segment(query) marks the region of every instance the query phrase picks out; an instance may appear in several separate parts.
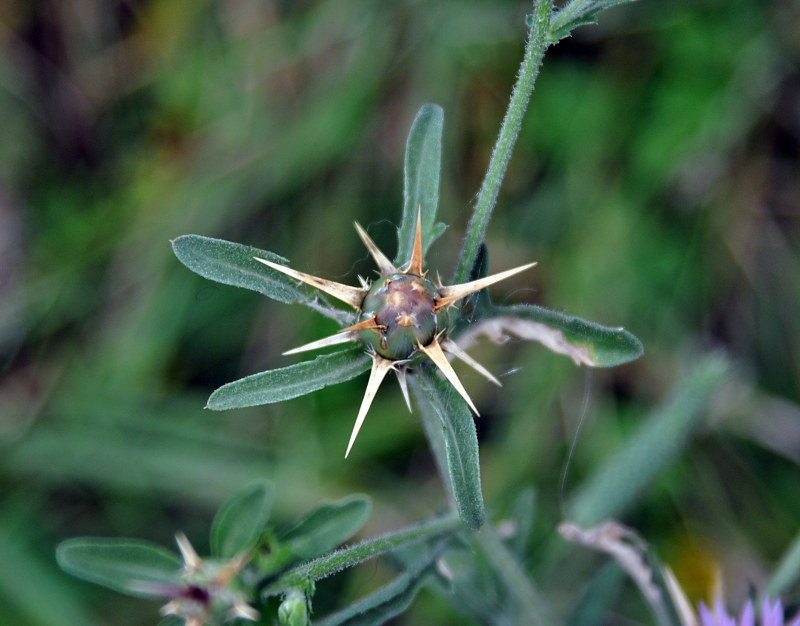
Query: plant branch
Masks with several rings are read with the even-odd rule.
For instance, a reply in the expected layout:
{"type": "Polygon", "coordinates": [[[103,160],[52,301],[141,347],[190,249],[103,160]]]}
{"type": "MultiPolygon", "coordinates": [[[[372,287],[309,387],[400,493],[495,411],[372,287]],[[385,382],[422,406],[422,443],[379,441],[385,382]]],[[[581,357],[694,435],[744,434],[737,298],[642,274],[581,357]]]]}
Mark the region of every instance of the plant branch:
{"type": "Polygon", "coordinates": [[[381,555],[398,548],[457,531],[463,527],[463,523],[454,511],[438,518],[423,522],[409,528],[387,534],[377,538],[364,541],[356,545],[341,549],[290,569],[263,590],[264,596],[280,593],[290,587],[304,584],[310,580],[315,581],[333,574],[343,569],[354,566],[368,559],[381,555]]]}
{"type": "Polygon", "coordinates": [[[462,283],[467,280],[484,238],[490,217],[497,200],[500,187],[517,138],[526,109],[548,44],[552,11],[552,0],[537,0],[534,7],[534,14],[527,40],[524,56],[505,116],[490,161],[469,225],[459,261],[454,277],[453,283],[462,283]]]}

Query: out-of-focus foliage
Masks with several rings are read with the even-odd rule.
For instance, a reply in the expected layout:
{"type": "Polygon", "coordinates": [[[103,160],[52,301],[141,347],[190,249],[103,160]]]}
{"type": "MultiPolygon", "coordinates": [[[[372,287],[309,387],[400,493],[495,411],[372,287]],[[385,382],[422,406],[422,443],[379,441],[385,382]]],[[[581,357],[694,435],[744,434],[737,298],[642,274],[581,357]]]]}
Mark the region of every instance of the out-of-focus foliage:
{"type": "MultiPolygon", "coordinates": [[[[238,377],[299,362],[280,352],[336,331],[335,324],[302,307],[290,308],[247,290],[213,284],[187,272],[170,251],[169,240],[187,231],[275,251],[310,272],[351,284],[374,267],[351,230],[354,219],[391,255],[401,213],[405,135],[421,103],[438,102],[445,112],[438,219],[450,225],[426,265],[448,277],[520,62],[528,4],[516,2],[181,2],[9,1],[0,12],[0,624],[151,624],[154,608],[72,580],[57,569],[52,552],[59,540],[76,535],[136,536],[167,546],[177,528],[202,543],[216,508],[250,480],[268,477],[280,493],[271,517],[282,523],[354,491],[368,493],[375,505],[364,537],[428,517],[443,497],[418,414],[408,415],[398,389],[382,388],[350,459],[340,459],[363,388],[361,379],[280,404],[220,414],[201,410],[211,390],[238,377]]],[[[503,377],[498,390],[466,370],[462,374],[477,405],[483,488],[491,519],[500,520],[525,485],[536,485],[537,505],[523,559],[559,615],[569,614],[602,561],[557,539],[561,469],[584,404],[586,420],[567,475],[565,500],[620,451],[702,351],[723,350],[733,362],[731,381],[713,400],[701,426],[647,490],[618,514],[653,545],[695,599],[707,594],[710,572],[722,567],[730,597],[745,597],[748,583],[765,581],[800,526],[800,410],[800,226],[800,45],[798,0],[644,0],[608,11],[548,51],[486,240],[495,270],[536,258],[538,266],[501,305],[528,301],[631,331],[644,341],[645,355],[633,364],[590,374],[537,346],[476,346],[476,358],[503,377]]],[[[397,572],[381,562],[320,583],[313,604],[321,615],[391,583],[397,572]]],[[[438,596],[423,590],[399,623],[464,623],[438,596]]],[[[611,610],[627,619],[648,620],[647,610],[627,582],[611,610]]],[[[491,598],[472,593],[481,611],[491,616],[491,598]]],[[[783,592],[797,600],[796,581],[783,592]]]]}

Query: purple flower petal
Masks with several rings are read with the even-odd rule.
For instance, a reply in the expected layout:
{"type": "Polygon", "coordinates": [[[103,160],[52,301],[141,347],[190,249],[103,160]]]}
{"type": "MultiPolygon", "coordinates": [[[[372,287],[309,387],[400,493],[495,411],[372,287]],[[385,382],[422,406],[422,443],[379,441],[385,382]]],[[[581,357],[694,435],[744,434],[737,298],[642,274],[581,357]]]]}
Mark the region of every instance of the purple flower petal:
{"type": "Polygon", "coordinates": [[[739,626],[755,626],[755,613],[752,601],[748,599],[748,601],[743,608],[739,620],[739,626]]]}
{"type": "Polygon", "coordinates": [[[761,626],[783,626],[783,608],[780,600],[779,599],[773,604],[770,603],[770,599],[766,596],[762,602],[761,619],[761,626]]]}

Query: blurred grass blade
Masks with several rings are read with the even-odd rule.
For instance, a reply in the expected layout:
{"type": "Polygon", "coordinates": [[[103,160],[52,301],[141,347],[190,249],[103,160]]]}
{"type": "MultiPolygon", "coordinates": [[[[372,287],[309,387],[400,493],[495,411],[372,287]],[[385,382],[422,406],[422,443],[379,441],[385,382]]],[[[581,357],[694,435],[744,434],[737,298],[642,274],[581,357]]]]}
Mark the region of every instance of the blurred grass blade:
{"type": "Polygon", "coordinates": [[[469,336],[485,334],[492,340],[510,335],[539,342],[552,351],[569,357],[578,364],[583,364],[593,367],[611,367],[635,360],[643,354],[642,342],[626,329],[609,327],[534,305],[516,305],[507,307],[493,307],[490,314],[479,323],[470,326],[466,334],[459,338],[459,344],[469,343],[469,336]]]}
{"type": "Polygon", "coordinates": [[[371,539],[347,548],[341,549],[290,569],[263,590],[263,596],[268,596],[278,594],[289,588],[306,584],[309,580],[315,581],[326,577],[375,557],[399,548],[452,533],[463,527],[461,520],[453,513],[441,517],[419,523],[409,528],[371,539]]]}
{"type": "Polygon", "coordinates": [[[329,317],[338,318],[336,310],[320,303],[320,296],[310,295],[299,287],[297,281],[282,273],[272,269],[254,259],[258,257],[283,265],[288,263],[287,259],[268,251],[223,240],[190,234],[178,237],[170,242],[176,257],[188,268],[201,276],[220,283],[249,289],[284,303],[300,303],[305,304],[323,313],[330,311],[329,317]]]}
{"type": "Polygon", "coordinates": [[[27,624],[39,626],[62,626],[66,624],[93,624],[92,604],[74,591],[61,570],[56,568],[49,550],[41,550],[47,543],[38,531],[36,517],[27,516],[27,504],[22,505],[12,497],[8,497],[0,509],[0,624],[27,624]]]}
{"type": "Polygon", "coordinates": [[[617,451],[578,489],[568,506],[569,518],[581,526],[594,525],[605,519],[622,514],[644,491],[681,451],[693,433],[704,421],[708,404],[723,381],[727,371],[727,362],[720,357],[708,356],[699,361],[674,388],[670,399],[654,411],[622,450],[617,451]]]}
{"type": "Polygon", "coordinates": [[[523,561],[526,557],[536,514],[536,491],[531,485],[522,489],[513,500],[507,517],[513,525],[514,534],[507,542],[510,548],[518,559],[523,561]]]}
{"type": "Polygon", "coordinates": [[[313,360],[290,366],[258,373],[226,384],[214,391],[209,398],[206,408],[214,410],[221,410],[269,404],[301,396],[331,385],[349,380],[369,369],[372,360],[357,347],[346,350],[318,357],[313,360]]]}
{"type": "Polygon", "coordinates": [[[426,393],[429,401],[439,417],[443,430],[450,482],[457,508],[464,522],[472,529],[479,529],[485,520],[485,512],[480,480],[480,470],[477,434],[472,415],[465,402],[448,382],[439,378],[432,370],[421,371],[417,378],[422,388],[426,393]]]}
{"type": "Polygon", "coordinates": [[[62,542],[57,548],[56,557],[59,566],[68,573],[77,577],[129,595],[145,597],[161,597],[157,591],[147,591],[151,587],[156,590],[159,585],[174,585],[180,583],[180,575],[183,564],[178,556],[162,547],[142,540],[88,537],[71,539],[62,542]]]}
{"type": "Polygon", "coordinates": [[[624,570],[614,561],[610,561],[596,572],[582,591],[565,622],[565,626],[602,626],[607,623],[608,616],[612,614],[612,609],[620,594],[622,586],[625,580],[624,570]]]}
{"type": "Polygon", "coordinates": [[[441,160],[441,145],[444,113],[440,106],[433,104],[424,104],[419,110],[413,123],[407,141],[405,158],[403,212],[401,223],[398,232],[398,251],[394,264],[399,267],[410,261],[417,219],[418,208],[421,208],[423,255],[434,240],[443,233],[446,225],[435,222],[438,201],[441,160]]]}
{"type": "Polygon", "coordinates": [[[573,0],[553,14],[550,31],[550,42],[555,43],[566,37],[570,36],[572,30],[583,25],[593,24],[597,22],[597,15],[604,10],[617,5],[628,3],[635,0],[573,0]]]}
{"type": "Polygon", "coordinates": [[[492,566],[492,571],[496,580],[495,586],[499,589],[503,589],[515,602],[517,614],[525,617],[525,623],[531,626],[545,626],[555,623],[553,614],[545,596],[538,588],[526,570],[522,562],[516,559],[499,537],[496,530],[490,523],[478,533],[474,533],[472,537],[474,544],[492,566]]]}
{"type": "Polygon", "coordinates": [[[319,507],[301,519],[279,536],[279,540],[287,546],[296,557],[303,560],[313,559],[334,549],[352,537],[366,523],[371,511],[371,502],[366,496],[352,495],[337,502],[319,507]]]}
{"type": "Polygon", "coordinates": [[[800,534],[798,534],[787,551],[783,556],[772,574],[764,591],[765,595],[771,598],[778,598],[782,595],[800,579],[800,534]]]}
{"type": "Polygon", "coordinates": [[[238,492],[219,509],[213,521],[210,536],[211,554],[216,558],[229,559],[243,552],[253,549],[261,537],[268,522],[274,498],[274,487],[269,481],[259,481],[238,492]]]}
{"type": "Polygon", "coordinates": [[[437,546],[428,548],[422,557],[412,564],[400,576],[371,594],[358,600],[341,610],[320,620],[315,620],[315,626],[370,626],[374,624],[384,624],[394,617],[406,611],[429,576],[434,562],[445,548],[447,542],[442,542],[437,546]]]}

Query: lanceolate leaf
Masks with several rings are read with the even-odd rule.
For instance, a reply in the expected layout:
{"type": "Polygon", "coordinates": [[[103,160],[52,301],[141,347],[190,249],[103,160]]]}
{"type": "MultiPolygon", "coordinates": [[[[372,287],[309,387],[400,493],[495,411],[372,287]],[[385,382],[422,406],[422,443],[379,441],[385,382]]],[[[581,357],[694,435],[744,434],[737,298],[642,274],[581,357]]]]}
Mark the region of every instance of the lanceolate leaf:
{"type": "Polygon", "coordinates": [[[59,566],[68,573],[85,580],[131,595],[147,597],[158,597],[156,590],[159,585],[174,585],[180,582],[180,574],[183,563],[177,555],[159,546],[145,541],[133,539],[76,538],[64,541],[57,547],[56,558],[59,566]]]}
{"type": "Polygon", "coordinates": [[[213,557],[228,559],[254,547],[259,540],[267,524],[274,498],[274,488],[270,482],[259,481],[238,492],[219,509],[212,524],[211,533],[211,551],[213,557]]]}
{"type": "Polygon", "coordinates": [[[300,288],[297,282],[288,276],[256,261],[254,257],[265,259],[279,264],[286,264],[287,260],[271,252],[223,240],[190,234],[178,237],[171,242],[176,257],[187,267],[203,277],[225,284],[252,290],[284,303],[302,303],[334,319],[340,320],[342,316],[340,311],[329,306],[321,300],[319,295],[311,295],[300,288]]]}
{"type": "Polygon", "coordinates": [[[226,384],[214,391],[209,398],[206,409],[221,410],[254,406],[278,402],[301,396],[331,385],[350,380],[370,368],[371,358],[357,348],[350,349],[318,357],[313,360],[290,366],[258,373],[226,384]]]}
{"type": "Polygon", "coordinates": [[[371,503],[366,496],[354,495],[334,503],[321,506],[304,517],[279,536],[279,540],[288,546],[291,551],[298,559],[307,560],[315,558],[332,550],[352,537],[365,523],[371,511],[371,503]]]}
{"type": "Polygon", "coordinates": [[[643,352],[643,346],[639,339],[623,328],[608,327],[534,305],[515,305],[507,307],[492,307],[486,317],[478,323],[468,327],[458,340],[461,347],[468,347],[476,335],[483,334],[496,341],[501,341],[510,336],[540,342],[552,351],[568,356],[577,363],[595,367],[609,367],[619,365],[638,358],[643,352]]]}
{"type": "Polygon", "coordinates": [[[444,112],[440,106],[433,104],[425,104],[419,110],[408,136],[405,159],[403,213],[400,227],[398,231],[398,251],[394,265],[401,266],[409,262],[412,250],[418,210],[421,210],[422,222],[422,241],[424,253],[435,239],[439,237],[445,229],[445,225],[435,221],[438,202],[441,155],[441,144],[444,112]]]}
{"type": "Polygon", "coordinates": [[[431,405],[439,417],[443,430],[449,475],[455,501],[461,518],[470,528],[477,529],[485,522],[485,512],[480,480],[480,470],[477,434],[472,414],[466,404],[449,382],[441,379],[431,370],[422,370],[418,376],[420,386],[426,393],[431,405]]]}

